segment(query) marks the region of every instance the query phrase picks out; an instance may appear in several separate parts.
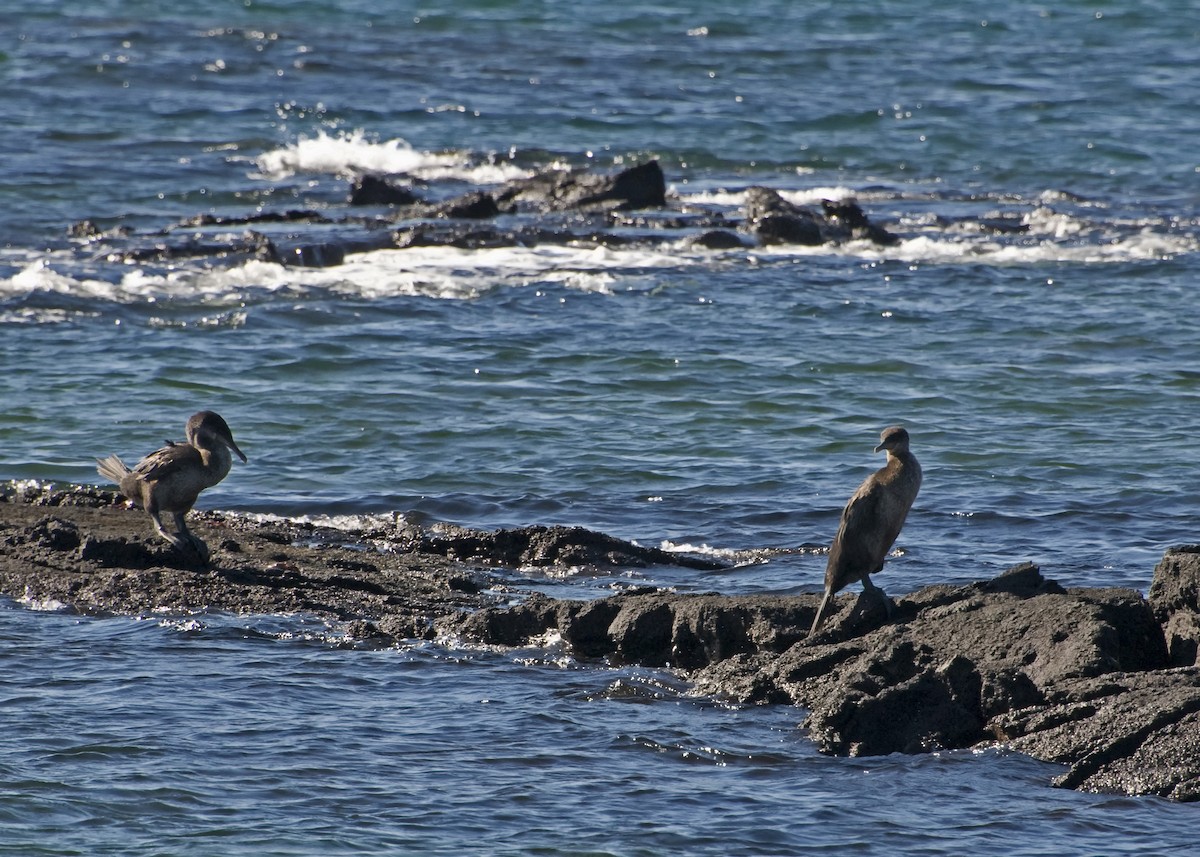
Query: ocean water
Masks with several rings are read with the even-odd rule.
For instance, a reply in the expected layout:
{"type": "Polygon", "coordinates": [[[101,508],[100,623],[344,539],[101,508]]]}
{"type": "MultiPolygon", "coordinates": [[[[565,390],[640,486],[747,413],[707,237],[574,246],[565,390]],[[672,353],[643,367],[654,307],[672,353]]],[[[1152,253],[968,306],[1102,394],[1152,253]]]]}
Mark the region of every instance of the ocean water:
{"type": "MultiPolygon", "coordinates": [[[[718,574],[663,568],[604,575],[513,576],[567,598],[646,582],[724,593],[817,591],[841,504],[874,466],[878,430],[897,421],[909,427],[926,483],[879,584],[896,594],[935,582],[976,580],[1028,559],[1065,585],[1148,587],[1154,564],[1169,545],[1199,540],[1200,474],[1193,449],[1200,380],[1193,293],[1200,272],[1199,11],[1193,3],[960,3],[930,10],[907,3],[531,3],[201,2],[167,9],[156,3],[51,0],[0,9],[0,479],[98,483],[92,460],[114,451],[131,460],[174,436],[201,407],[221,412],[250,460],[202,498],[202,507],[350,520],[381,513],[484,527],[576,523],[644,543],[727,556],[738,564],[718,574]],[[442,197],[565,165],[611,172],[653,158],[662,164],[676,208],[736,217],[747,187],[766,184],[799,204],[853,198],[901,243],[708,251],[687,246],[376,250],[324,269],[204,260],[126,263],[67,231],[76,221],[178,238],[185,217],[312,209],[338,220],[355,173],[407,174],[442,197]]],[[[0,854],[646,853],[1172,853],[1195,827],[1191,808],[1051,790],[1054,768],[999,751],[865,760],[823,759],[807,745],[796,709],[734,709],[691,696],[671,675],[576,662],[551,648],[512,653],[461,649],[452,641],[375,652],[306,617],[161,616],[88,620],[12,601],[0,605],[0,702],[11,737],[0,746],[0,854]]],[[[262,226],[280,242],[338,237],[349,226],[262,226]]]]}

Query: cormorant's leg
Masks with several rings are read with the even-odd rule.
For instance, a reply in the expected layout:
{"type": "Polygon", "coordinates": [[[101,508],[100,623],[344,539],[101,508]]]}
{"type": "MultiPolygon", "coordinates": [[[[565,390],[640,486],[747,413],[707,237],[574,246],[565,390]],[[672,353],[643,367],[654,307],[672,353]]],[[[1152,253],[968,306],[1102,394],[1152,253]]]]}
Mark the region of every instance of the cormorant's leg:
{"type": "Polygon", "coordinates": [[[826,587],[824,593],[807,637],[813,637],[822,623],[827,606],[832,596],[832,587],[826,587]]]}
{"type": "Polygon", "coordinates": [[[158,508],[147,508],[148,513],[152,519],[153,525],[157,533],[172,545],[175,549],[185,553],[191,549],[191,542],[175,533],[169,532],[162,523],[158,508]]]}
{"type": "Polygon", "coordinates": [[[883,589],[879,587],[870,579],[868,574],[863,574],[861,580],[864,591],[870,594],[882,602],[885,608],[888,618],[891,618],[895,609],[895,606],[891,599],[887,596],[883,589]]]}
{"type": "Polygon", "coordinates": [[[175,512],[173,515],[176,525],[178,534],[189,542],[192,548],[203,562],[208,562],[210,556],[210,552],[205,542],[190,532],[187,527],[185,521],[185,512],[175,512]]]}

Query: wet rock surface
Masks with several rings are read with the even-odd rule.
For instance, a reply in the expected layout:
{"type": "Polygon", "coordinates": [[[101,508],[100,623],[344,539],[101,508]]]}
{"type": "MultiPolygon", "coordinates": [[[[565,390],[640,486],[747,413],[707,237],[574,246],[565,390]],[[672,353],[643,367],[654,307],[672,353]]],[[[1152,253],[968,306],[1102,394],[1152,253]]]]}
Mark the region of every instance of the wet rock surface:
{"type": "Polygon", "coordinates": [[[1152,591],[1162,596],[1156,605],[1129,589],[1064,589],[1030,564],[1018,565],[994,579],[965,586],[929,586],[898,600],[891,614],[865,596],[839,598],[839,611],[814,639],[805,638],[819,597],[623,594],[592,602],[556,601],[539,596],[516,606],[484,609],[449,621],[461,635],[485,642],[514,645],[556,630],[578,655],[677,669],[693,680],[697,692],[747,704],[794,704],[808,709],[807,729],[823,752],[847,755],[913,753],[1005,743],[1036,758],[1070,766],[1056,784],[1093,791],[1200,801],[1200,667],[1174,667],[1160,616],[1191,615],[1197,604],[1188,574],[1200,568],[1200,553],[1182,549],[1160,562],[1152,591]]]}
{"type": "Polygon", "coordinates": [[[337,529],[297,521],[219,512],[192,512],[188,527],[208,544],[213,557],[207,567],[177,552],[153,533],[147,515],[110,490],[11,484],[0,487],[0,595],[33,604],[56,604],[85,613],[137,615],[144,612],[214,610],[247,613],[304,613],[354,623],[358,632],[383,639],[431,639],[455,625],[462,615],[513,598],[514,576],[503,570],[531,566],[638,568],[665,563],[710,569],[721,564],[648,548],[580,528],[539,526],[487,532],[449,526],[425,529],[402,522],[367,524],[365,529],[337,529]]]}
{"type": "Polygon", "coordinates": [[[105,614],[211,610],[256,613],[305,613],[346,622],[356,636],[381,642],[448,636],[489,645],[524,646],[556,633],[576,656],[673,669],[694,682],[696,692],[747,704],[792,704],[808,709],[807,729],[823,752],[853,756],[1003,744],[1034,757],[1068,766],[1056,785],[1093,791],[1200,801],[1200,669],[1195,662],[1195,625],[1200,612],[1200,546],[1174,548],[1158,564],[1148,600],[1132,589],[1064,589],[1031,564],[1018,565],[996,578],[963,586],[930,586],[898,599],[891,610],[865,596],[843,595],[823,630],[813,640],[806,637],[820,597],[630,591],[594,600],[563,600],[521,591],[510,569],[531,565],[633,567],[665,562],[710,567],[711,561],[664,553],[577,528],[539,527],[483,532],[443,526],[428,530],[385,519],[364,529],[343,530],[269,517],[193,512],[189,526],[213,548],[209,567],[192,566],[153,535],[146,516],[107,490],[11,485],[0,490],[0,594],[23,602],[105,614]]]}
{"type": "Polygon", "coordinates": [[[123,226],[105,230],[89,219],[69,226],[66,233],[91,256],[142,264],[196,263],[212,266],[230,266],[263,260],[293,267],[331,267],[343,264],[348,256],[373,250],[439,246],[470,250],[545,245],[654,247],[677,242],[689,247],[725,250],[776,244],[836,244],[863,238],[885,246],[899,240],[875,222],[853,200],[828,201],[817,207],[797,207],[769,188],[750,188],[743,209],[730,217],[709,207],[684,205],[668,191],[667,178],[657,161],[652,160],[613,172],[553,168],[499,185],[464,188],[460,182],[424,182],[410,176],[364,174],[352,178],[343,202],[316,208],[199,214],[156,229],[138,230],[123,226]]]}
{"type": "Polygon", "coordinates": [[[111,492],[93,489],[20,492],[11,489],[0,494],[0,594],[36,605],[59,604],[83,613],[136,615],[156,611],[187,612],[205,610],[271,614],[300,612],[351,622],[378,622],[389,628],[391,637],[432,637],[435,619],[488,601],[480,592],[488,583],[486,576],[470,567],[430,561],[420,555],[370,550],[368,537],[361,533],[323,532],[311,525],[280,521],[256,522],[245,517],[208,512],[189,515],[190,528],[208,543],[213,555],[210,567],[199,567],[154,535],[146,515],[111,492]]]}

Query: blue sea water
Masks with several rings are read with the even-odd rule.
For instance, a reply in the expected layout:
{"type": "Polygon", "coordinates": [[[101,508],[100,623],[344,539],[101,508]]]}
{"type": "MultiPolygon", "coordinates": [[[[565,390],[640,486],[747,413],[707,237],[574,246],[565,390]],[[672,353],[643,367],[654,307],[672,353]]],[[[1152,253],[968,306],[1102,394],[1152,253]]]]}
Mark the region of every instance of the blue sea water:
{"type": "MultiPolygon", "coordinates": [[[[573,523],[648,543],[757,560],[714,574],[663,568],[598,578],[577,574],[528,582],[566,597],[644,582],[731,593],[816,591],[825,557],[798,547],[829,542],[843,501],[880,460],[870,452],[883,425],[905,423],[926,472],[922,493],[880,584],[894,592],[988,576],[1026,559],[1067,585],[1148,587],[1154,564],[1168,545],[1195,540],[1200,478],[1193,450],[1200,377],[1193,294],[1200,270],[1199,11],[1191,2],[960,3],[941,9],[902,3],[534,3],[200,2],[168,9],[157,3],[45,1],[0,9],[0,479],[95,483],[94,457],[146,453],[201,407],[221,411],[250,460],[202,498],[204,507],[349,520],[378,513],[486,527],[573,523]],[[343,216],[350,176],[360,172],[408,174],[447,194],[565,165],[611,171],[653,158],[662,163],[676,207],[734,216],[748,186],[769,185],[800,204],[854,197],[900,244],[709,251],[686,247],[415,248],[350,255],[342,266],[310,270],[269,264],[123,263],[66,231],[79,220],[151,234],[200,213],[231,215],[308,208],[343,216]]],[[[0,745],[0,854],[646,853],[1168,854],[1190,840],[1191,808],[1052,790],[1053,768],[1002,751],[857,761],[821,758],[806,743],[795,709],[735,709],[692,698],[669,676],[575,662],[558,651],[479,652],[446,643],[373,652],[302,616],[81,619],[13,602],[0,606],[0,701],[10,737],[0,745]]],[[[277,226],[279,239],[318,230],[277,226]]]]}

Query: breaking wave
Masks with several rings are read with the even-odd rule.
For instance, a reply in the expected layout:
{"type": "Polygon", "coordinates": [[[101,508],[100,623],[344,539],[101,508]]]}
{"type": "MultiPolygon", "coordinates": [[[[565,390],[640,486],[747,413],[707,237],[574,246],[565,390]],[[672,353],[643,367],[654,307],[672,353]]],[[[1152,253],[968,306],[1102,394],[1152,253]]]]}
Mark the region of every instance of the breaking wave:
{"type": "Polygon", "coordinates": [[[461,152],[430,152],[418,150],[400,138],[383,141],[370,140],[362,130],[333,136],[322,132],[314,137],[301,137],[293,144],[265,152],[256,158],[255,163],[259,172],[256,178],[277,181],[299,174],[355,175],[359,174],[410,175],[425,180],[456,180],[478,184],[495,184],[532,175],[529,171],[502,161],[474,162],[469,154],[461,152]]]}

